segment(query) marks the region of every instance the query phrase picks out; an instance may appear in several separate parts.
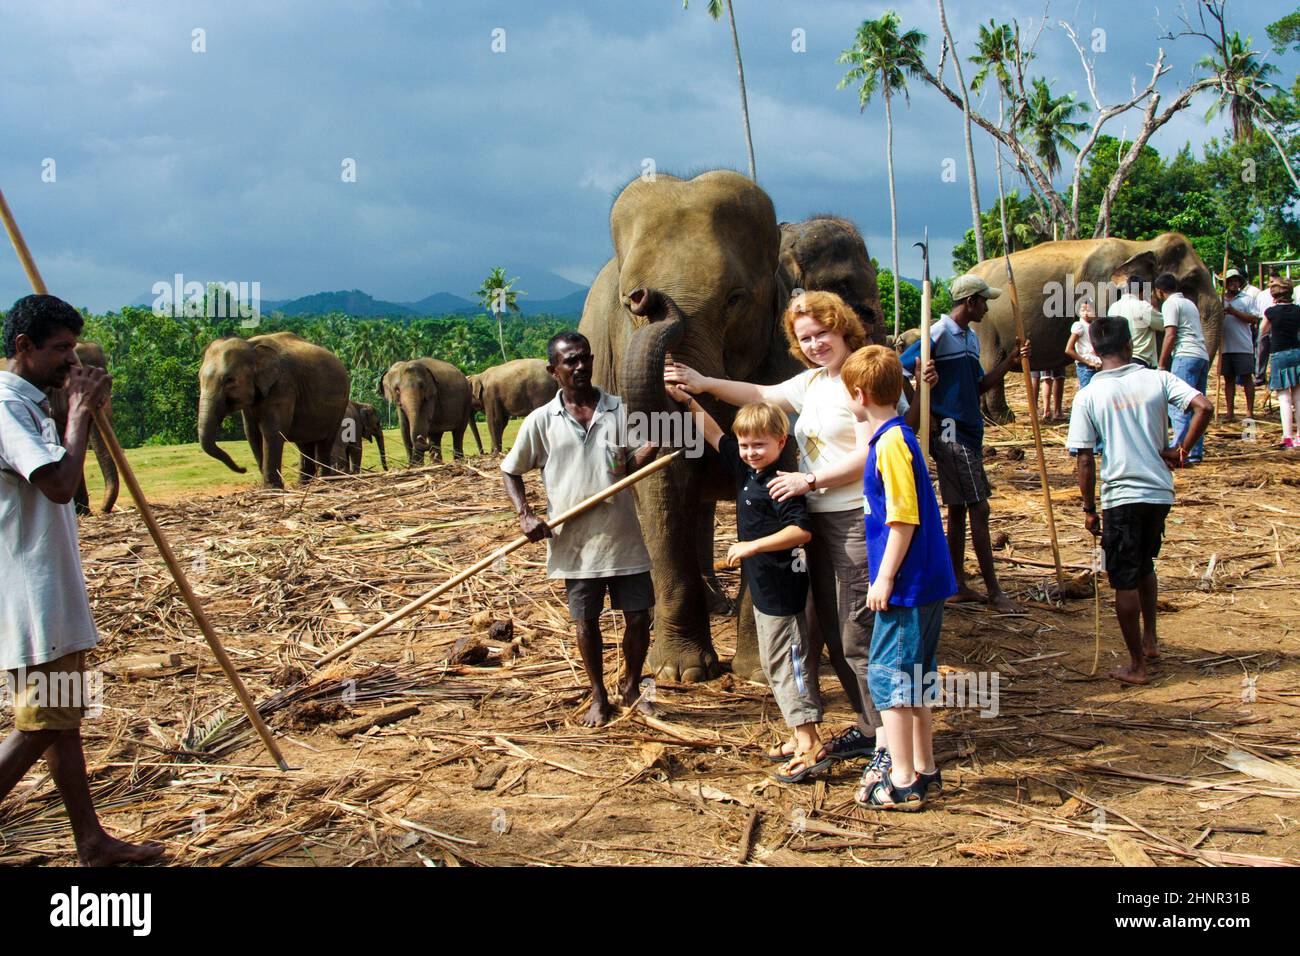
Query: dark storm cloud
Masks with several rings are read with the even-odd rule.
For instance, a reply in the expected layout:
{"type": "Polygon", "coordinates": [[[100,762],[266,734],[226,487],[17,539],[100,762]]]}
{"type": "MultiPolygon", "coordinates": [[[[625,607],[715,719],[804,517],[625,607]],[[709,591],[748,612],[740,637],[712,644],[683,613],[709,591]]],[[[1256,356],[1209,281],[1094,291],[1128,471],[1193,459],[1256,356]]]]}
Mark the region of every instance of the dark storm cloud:
{"type": "MultiPolygon", "coordinates": [[[[353,286],[398,301],[444,290],[466,295],[491,265],[529,265],[587,283],[609,254],[607,215],[612,195],[650,159],[666,171],[745,166],[735,70],[727,26],[709,19],[700,0],[685,13],[675,0],[555,3],[64,3],[7,7],[0,43],[1,182],[53,290],[94,309],[119,307],[178,271],[196,279],[258,280],[269,299],[353,286]],[[57,161],[57,183],[41,182],[42,160],[57,161]],[[357,161],[357,183],[341,182],[343,159],[357,161]],[[194,28],[205,29],[207,53],[190,52],[194,28]],[[506,53],[490,50],[496,28],[505,29],[506,53]]],[[[875,3],[736,1],[760,178],[785,219],[831,210],[856,219],[882,263],[890,257],[882,104],[858,114],[856,93],[834,89],[844,69],[834,62],[863,17],[883,12],[875,3]],[[807,53],[791,51],[794,29],[805,31],[807,53]]],[[[910,244],[929,225],[939,274],[970,221],[960,114],[935,93],[913,82],[911,107],[896,103],[896,164],[903,272],[916,275],[920,264],[910,244]],[[957,183],[939,178],[945,157],[957,161],[957,183]]],[[[1145,82],[1162,31],[1146,8],[1109,0],[1093,4],[1054,3],[1035,69],[1061,90],[1087,95],[1077,55],[1055,23],[1061,17],[1106,31],[1107,52],[1099,58],[1103,100],[1121,97],[1135,72],[1145,82]]],[[[1042,5],[950,2],[949,16],[963,53],[969,53],[979,23],[991,17],[1038,22],[1042,5]]],[[[1182,115],[1153,141],[1165,153],[1219,131],[1202,123],[1203,105],[1182,115]]],[[[1162,86],[1167,94],[1187,79],[1203,48],[1192,39],[1164,44],[1173,70],[1162,86]]],[[[929,62],[937,57],[939,31],[933,2],[897,3],[906,24],[930,33],[929,62]]],[[[1268,5],[1235,4],[1233,25],[1262,41],[1268,5]]],[[[983,204],[995,197],[992,143],[976,131],[983,204]]],[[[11,301],[26,290],[12,256],[0,256],[0,300],[11,301]]]]}

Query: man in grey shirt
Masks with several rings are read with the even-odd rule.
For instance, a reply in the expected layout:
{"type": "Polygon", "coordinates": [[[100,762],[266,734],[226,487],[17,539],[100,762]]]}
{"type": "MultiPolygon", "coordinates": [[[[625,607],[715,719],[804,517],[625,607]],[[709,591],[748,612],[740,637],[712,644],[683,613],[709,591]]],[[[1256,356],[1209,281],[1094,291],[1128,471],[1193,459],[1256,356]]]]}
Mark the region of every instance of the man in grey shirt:
{"type": "Polygon", "coordinates": [[[1256,296],[1246,291],[1244,278],[1237,269],[1229,269],[1225,276],[1224,310],[1220,364],[1220,373],[1223,377],[1227,421],[1235,421],[1235,403],[1236,385],[1240,384],[1245,392],[1248,418],[1254,419],[1255,379],[1255,331],[1262,316],[1256,305],[1256,296]]]}
{"type": "Polygon", "coordinates": [[[78,366],[74,348],[84,320],[73,307],[50,295],[32,295],[19,300],[5,317],[3,342],[10,369],[0,373],[0,550],[6,581],[0,589],[0,667],[14,712],[14,730],[0,745],[0,800],[7,796],[42,754],[65,803],[81,863],[94,866],[151,861],[163,853],[158,844],[131,845],[107,835],[97,817],[88,787],[80,727],[87,702],[85,655],[97,642],[80,561],[73,497],[81,479],[92,416],[109,396],[110,377],[100,369],[78,366]],[[62,444],[43,390],[67,386],[68,420],[62,444]]]}
{"type": "Polygon", "coordinates": [[[634,449],[627,445],[627,413],[620,399],[592,385],[593,358],[587,338],[575,331],[558,333],[547,345],[548,369],[561,387],[552,401],[528,414],[502,467],[505,489],[519,517],[520,529],[533,541],[548,539],[548,577],[565,581],[570,616],[575,622],[580,653],[591,685],[592,703],[579,722],[587,726],[601,726],[609,720],[612,710],[603,681],[602,639],[599,622],[607,589],[612,607],[625,614],[621,701],[653,714],[652,702],[639,699],[641,674],[649,647],[650,612],[655,602],[650,557],[644,543],[631,489],[624,490],[591,510],[553,529],[530,509],[522,475],[541,467],[550,513],[559,514],[640,469],[656,455],[658,447],[650,443],[634,449]]]}

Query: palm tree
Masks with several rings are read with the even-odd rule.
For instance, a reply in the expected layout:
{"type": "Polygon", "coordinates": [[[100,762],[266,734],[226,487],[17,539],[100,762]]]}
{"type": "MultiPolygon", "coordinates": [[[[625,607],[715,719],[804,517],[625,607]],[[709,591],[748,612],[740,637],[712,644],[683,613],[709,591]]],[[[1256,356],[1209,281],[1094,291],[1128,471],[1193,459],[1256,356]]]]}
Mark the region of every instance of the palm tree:
{"type": "Polygon", "coordinates": [[[968,89],[963,76],[960,58],[957,53],[947,19],[943,0],[936,0],[942,29],[947,43],[953,54],[953,63],[962,98],[965,143],[967,158],[968,181],[977,256],[981,262],[985,257],[984,234],[982,225],[976,167],[973,147],[971,114],[968,89]]]}
{"type": "Polygon", "coordinates": [[[1001,95],[1009,94],[1012,86],[1009,65],[1016,60],[1018,41],[1013,27],[1008,24],[997,24],[992,18],[987,25],[980,25],[976,53],[970,57],[970,62],[979,68],[970,83],[971,92],[979,94],[991,75],[996,81],[1001,95]]]}
{"type": "Polygon", "coordinates": [[[1020,131],[1030,133],[1034,151],[1043,163],[1049,178],[1055,178],[1061,169],[1060,150],[1076,155],[1079,149],[1070,138],[1070,134],[1078,134],[1088,129],[1088,124],[1074,121],[1072,117],[1088,111],[1088,106],[1075,100],[1074,93],[1054,98],[1046,80],[1037,77],[1033,82],[1020,123],[1020,131]]]}
{"type": "MultiPolygon", "coordinates": [[[[747,101],[745,80],[732,0],[726,0],[726,7],[729,19],[738,74],[743,124],[747,150],[750,178],[756,181],[756,168],[747,101]]],[[[715,21],[719,20],[722,12],[723,0],[708,0],[706,11],[715,21]]],[[[683,9],[688,9],[690,0],[683,0],[683,9]]]]}
{"type": "Polygon", "coordinates": [[[891,211],[892,264],[894,294],[895,336],[901,333],[901,300],[898,261],[898,231],[893,156],[892,96],[900,91],[910,107],[907,84],[907,76],[919,77],[922,72],[922,48],[927,39],[925,34],[915,29],[899,34],[900,17],[890,9],[879,20],[863,22],[858,29],[853,46],[841,53],[837,62],[852,66],[836,87],[843,88],[854,83],[858,84],[860,111],[864,110],[878,91],[883,95],[887,122],[887,162],[891,211]]]}
{"type": "Polygon", "coordinates": [[[503,361],[508,361],[504,344],[503,321],[502,317],[504,312],[521,313],[516,298],[527,293],[514,290],[513,285],[518,281],[518,277],[506,280],[504,267],[494,267],[482,284],[476,294],[483,307],[496,317],[498,328],[498,339],[501,350],[503,361]]]}
{"type": "Polygon", "coordinates": [[[1279,141],[1272,127],[1277,122],[1263,98],[1264,92],[1279,89],[1268,79],[1278,71],[1276,67],[1259,59],[1249,36],[1243,40],[1237,31],[1222,36],[1214,54],[1205,55],[1197,65],[1212,72],[1218,81],[1219,96],[1206,115],[1206,122],[1225,112],[1229,113],[1234,141],[1238,142],[1252,138],[1257,127],[1263,130],[1275,148],[1296,188],[1300,191],[1300,182],[1284,147],[1279,141]]]}

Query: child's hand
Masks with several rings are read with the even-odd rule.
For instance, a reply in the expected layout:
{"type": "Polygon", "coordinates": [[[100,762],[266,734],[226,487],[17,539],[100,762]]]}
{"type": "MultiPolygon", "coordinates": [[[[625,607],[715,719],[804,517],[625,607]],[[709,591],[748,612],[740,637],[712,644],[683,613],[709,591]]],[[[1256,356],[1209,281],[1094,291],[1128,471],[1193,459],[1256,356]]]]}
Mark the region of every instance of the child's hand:
{"type": "Polygon", "coordinates": [[[693,397],[679,385],[666,383],[665,387],[668,394],[675,402],[688,406],[693,397]]]}
{"type": "Polygon", "coordinates": [[[889,600],[892,594],[894,579],[878,576],[875,582],[871,584],[867,598],[868,609],[875,611],[884,611],[889,609],[889,600]]]}
{"type": "Polygon", "coordinates": [[[728,567],[735,567],[740,565],[743,559],[754,556],[755,552],[750,544],[742,542],[738,542],[735,544],[731,545],[728,551],[726,561],[728,567]]]}

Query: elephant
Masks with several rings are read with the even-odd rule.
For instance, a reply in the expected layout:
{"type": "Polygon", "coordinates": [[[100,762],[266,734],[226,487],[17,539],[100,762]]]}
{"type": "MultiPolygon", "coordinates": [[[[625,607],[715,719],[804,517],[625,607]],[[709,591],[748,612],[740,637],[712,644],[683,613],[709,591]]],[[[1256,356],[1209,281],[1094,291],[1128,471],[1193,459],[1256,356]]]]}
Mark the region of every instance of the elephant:
{"type": "Polygon", "coordinates": [[[373,405],[349,401],[331,452],[331,465],[337,471],[348,474],[359,474],[362,466],[363,442],[371,440],[376,442],[383,470],[387,470],[385,445],[383,431],[378,413],[373,405]]]}
{"type": "Polygon", "coordinates": [[[919,328],[906,329],[898,335],[892,343],[893,347],[900,353],[904,352],[908,348],[920,339],[921,331],[919,328]]]}
{"type": "Polygon", "coordinates": [[[510,417],[526,417],[530,412],[552,400],[558,391],[557,381],[547,370],[547,362],[542,359],[519,359],[486,369],[482,372],[468,377],[473,411],[485,411],[491,442],[491,451],[493,455],[502,453],[502,438],[510,417]]]}
{"type": "MultiPolygon", "coordinates": [[[[662,173],[629,183],[615,200],[609,217],[615,254],[600,271],[586,299],[580,330],[592,343],[595,383],[622,398],[631,414],[677,411],[664,390],[663,368],[667,355],[707,375],[775,385],[804,369],[790,353],[781,320],[792,289],[843,288],[870,331],[880,326],[874,273],[857,230],[845,220],[822,215],[801,223],[778,225],[770,197],[747,177],[728,170],[713,170],[686,180],[662,173]]],[[[733,484],[710,449],[699,459],[683,458],[637,485],[638,512],[653,566],[656,592],[655,635],[649,665],[660,680],[700,681],[717,676],[721,669],[709,630],[707,574],[712,572],[713,503],[735,496],[733,484]]],[[[762,678],[748,597],[742,599],[733,672],[749,678],[762,678]]],[[[726,431],[737,410],[706,395],[699,399],[726,431]]],[[[793,468],[792,447],[785,467],[793,468]]]]}
{"type": "MultiPolygon", "coordinates": [[[[1213,285],[1211,273],[1186,237],[1173,231],[1148,240],[1136,241],[1113,238],[1046,242],[1010,255],[1026,334],[1032,343],[1032,366],[1036,371],[1057,368],[1069,361],[1064,353],[1078,300],[1085,295],[1091,297],[1098,314],[1104,315],[1109,304],[1120,296],[1115,286],[1133,275],[1149,283],[1165,271],[1176,275],[1181,292],[1199,308],[1211,360],[1217,352],[1223,315],[1222,302],[1213,285]]],[[[1009,352],[1017,334],[1009,294],[989,302],[989,313],[978,325],[983,365],[987,371],[1009,352]]],[[[997,422],[1012,419],[1001,384],[983,395],[984,413],[997,422]]],[[[969,271],[994,286],[1003,287],[1007,284],[1004,258],[982,261],[969,271]]]]}
{"type": "Polygon", "coordinates": [[[399,406],[402,436],[409,465],[421,465],[427,451],[434,461],[442,461],[442,434],[451,431],[455,459],[464,458],[464,433],[467,426],[471,428],[481,455],[483,449],[472,411],[470,385],[465,375],[452,364],[434,358],[422,358],[394,363],[382,377],[382,392],[388,401],[399,406]]]}
{"type": "Polygon", "coordinates": [[[345,365],[332,353],[287,331],[247,338],[222,338],[209,343],[201,365],[198,428],[202,450],[234,471],[245,473],[217,443],[216,435],[223,418],[236,411],[241,412],[247,438],[266,486],[283,488],[281,465],[284,442],[296,443],[301,454],[300,482],[307,482],[319,472],[329,470],[332,451],[348,401],[350,382],[345,365]]]}
{"type": "MultiPolygon", "coordinates": [[[[113,510],[120,491],[120,480],[116,464],[108,450],[106,441],[96,425],[92,424],[89,433],[89,446],[94,453],[104,478],[104,496],[101,507],[102,513],[109,513],[113,510]]],[[[68,414],[66,395],[63,389],[48,389],[46,393],[50,406],[51,416],[57,425],[60,441],[65,437],[68,414]]],[[[107,370],[106,356],[101,346],[92,342],[78,342],[75,348],[78,358],[83,365],[93,366],[107,370]]],[[[74,495],[74,505],[77,515],[91,515],[87,486],[84,474],[74,495]]],[[[103,409],[103,414],[111,421],[111,397],[103,409]]],[[[0,360],[0,369],[7,369],[9,363],[5,360],[0,360]]]]}

